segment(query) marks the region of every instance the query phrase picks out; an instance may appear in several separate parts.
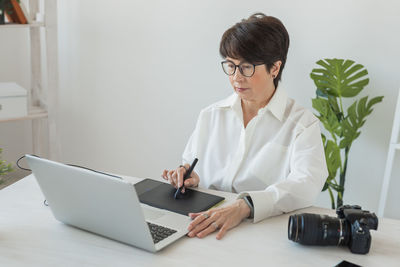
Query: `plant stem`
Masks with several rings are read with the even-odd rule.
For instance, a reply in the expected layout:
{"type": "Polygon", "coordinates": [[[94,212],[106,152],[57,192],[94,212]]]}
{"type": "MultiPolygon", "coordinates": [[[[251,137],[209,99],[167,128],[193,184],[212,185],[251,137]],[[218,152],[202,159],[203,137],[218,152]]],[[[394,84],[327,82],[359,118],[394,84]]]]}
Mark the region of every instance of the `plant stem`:
{"type": "MultiPolygon", "coordinates": [[[[350,146],[347,146],[345,149],[345,154],[344,165],[340,164],[340,178],[339,185],[343,187],[342,191],[338,191],[337,200],[337,207],[339,207],[343,205],[343,201],[344,187],[346,173],[347,167],[348,151],[349,153],[350,146]]],[[[343,107],[342,98],[343,97],[339,96],[339,100],[341,113],[344,120],[344,112],[343,107]]]]}
{"type": "Polygon", "coordinates": [[[330,187],[328,187],[328,189],[331,200],[332,209],[335,209],[335,202],[334,198],[333,193],[330,187]]]}
{"type": "Polygon", "coordinates": [[[336,136],[334,132],[331,132],[331,136],[332,136],[336,145],[337,145],[337,141],[336,136]]]}
{"type": "MultiPolygon", "coordinates": [[[[340,95],[339,98],[340,109],[341,117],[341,122],[344,118],[344,114],[343,107],[342,98],[340,95]]],[[[343,173],[343,165],[341,161],[340,166],[340,173],[343,173]]],[[[339,193],[341,192],[337,192],[339,193]]],[[[339,198],[339,194],[338,195],[339,198]]],[[[339,205],[338,206],[339,208],[339,205]]]]}
{"type": "Polygon", "coordinates": [[[339,207],[343,205],[344,186],[345,182],[346,170],[347,170],[348,154],[350,149],[350,145],[345,148],[345,155],[344,166],[343,170],[340,174],[340,178],[339,185],[343,188],[341,192],[338,191],[337,202],[337,206],[339,207]]]}
{"type": "Polygon", "coordinates": [[[342,101],[342,97],[340,96],[339,96],[340,108],[342,115],[343,113],[342,117],[344,114],[342,101]]]}

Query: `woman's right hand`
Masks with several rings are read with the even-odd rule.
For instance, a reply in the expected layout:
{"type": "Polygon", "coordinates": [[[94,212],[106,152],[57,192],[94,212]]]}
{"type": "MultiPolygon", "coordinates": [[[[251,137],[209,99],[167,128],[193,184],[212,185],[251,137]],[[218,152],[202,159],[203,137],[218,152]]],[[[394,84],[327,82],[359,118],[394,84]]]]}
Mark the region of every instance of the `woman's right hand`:
{"type": "MultiPolygon", "coordinates": [[[[186,172],[189,169],[190,165],[188,164],[183,165],[185,166],[179,166],[177,169],[173,170],[165,170],[163,171],[162,176],[164,179],[169,181],[171,185],[177,188],[181,187],[183,183],[183,178],[186,172]]],[[[198,174],[194,171],[192,171],[191,176],[187,179],[184,182],[184,187],[197,187],[199,183],[200,180],[198,174]]],[[[184,193],[184,189],[183,187],[182,193],[184,193]]]]}

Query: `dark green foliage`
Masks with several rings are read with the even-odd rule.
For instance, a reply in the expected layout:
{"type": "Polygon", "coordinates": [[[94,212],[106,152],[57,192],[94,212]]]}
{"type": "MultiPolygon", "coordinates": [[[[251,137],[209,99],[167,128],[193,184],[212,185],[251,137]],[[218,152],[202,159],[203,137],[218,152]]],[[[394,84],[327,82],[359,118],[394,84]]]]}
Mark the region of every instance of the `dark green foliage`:
{"type": "Polygon", "coordinates": [[[367,77],[368,71],[360,64],[355,64],[353,60],[335,59],[326,59],[315,62],[321,67],[313,69],[310,75],[314,82],[317,88],[316,93],[316,98],[312,99],[312,107],[319,113],[317,116],[322,123],[324,127],[331,135],[330,139],[323,135],[322,136],[325,151],[325,155],[329,174],[322,191],[328,190],[331,198],[332,208],[336,207],[332,189],[337,192],[337,207],[341,206],[343,202],[344,187],[348,158],[348,154],[353,141],[359,137],[361,133],[360,129],[364,125],[367,116],[372,113],[374,105],[382,101],[383,96],[375,97],[368,101],[368,96],[361,98],[348,107],[346,115],[344,112],[342,101],[343,96],[348,98],[357,96],[370,81],[367,77]],[[339,170],[339,183],[336,179],[339,170]]]}
{"type": "MultiPolygon", "coordinates": [[[[2,175],[4,175],[12,171],[13,171],[12,165],[10,164],[8,164],[3,160],[1,158],[2,149],[0,147],[0,176],[2,175]]],[[[0,178],[0,183],[2,182],[1,177],[0,178]]]]}

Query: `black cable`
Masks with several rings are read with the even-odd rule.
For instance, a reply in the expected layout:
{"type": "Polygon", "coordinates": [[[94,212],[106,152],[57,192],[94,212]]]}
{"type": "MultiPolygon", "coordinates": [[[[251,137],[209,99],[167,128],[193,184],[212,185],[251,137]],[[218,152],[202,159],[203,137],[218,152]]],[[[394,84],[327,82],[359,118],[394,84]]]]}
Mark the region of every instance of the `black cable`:
{"type": "MultiPolygon", "coordinates": [[[[77,165],[71,164],[66,164],[66,165],[73,167],[85,169],[93,172],[105,175],[116,178],[121,179],[122,179],[122,177],[106,173],[95,170],[85,167],[77,165]]],[[[19,161],[25,157],[25,155],[18,159],[16,163],[17,167],[23,170],[29,171],[33,171],[30,169],[24,168],[19,165],[19,161]]],[[[46,206],[49,206],[47,200],[44,200],[43,204],[46,206]]],[[[33,154],[29,154],[32,156],[40,158],[42,158],[38,156],[33,154]]]]}
{"type": "Polygon", "coordinates": [[[69,164],[65,164],[69,166],[70,166],[84,169],[95,172],[101,174],[102,174],[113,177],[121,179],[123,178],[115,175],[110,174],[95,170],[85,167],[77,165],[69,164]]]}
{"type": "MultiPolygon", "coordinates": [[[[84,169],[98,173],[117,178],[122,179],[122,177],[114,175],[99,171],[85,167],[77,165],[71,164],[64,164],[70,166],[84,169]]],[[[25,155],[24,155],[17,160],[16,164],[20,169],[28,171],[33,171],[30,169],[24,168],[19,165],[19,161],[25,157],[25,155]]],[[[29,155],[34,156],[40,158],[42,158],[38,156],[33,154],[29,154],[29,155]]]]}
{"type": "MultiPolygon", "coordinates": [[[[16,164],[17,166],[17,167],[23,170],[28,171],[33,171],[30,169],[24,168],[19,165],[19,161],[25,157],[25,155],[21,157],[17,160],[16,164]]],[[[33,155],[31,155],[37,157],[39,156],[33,155]]]]}

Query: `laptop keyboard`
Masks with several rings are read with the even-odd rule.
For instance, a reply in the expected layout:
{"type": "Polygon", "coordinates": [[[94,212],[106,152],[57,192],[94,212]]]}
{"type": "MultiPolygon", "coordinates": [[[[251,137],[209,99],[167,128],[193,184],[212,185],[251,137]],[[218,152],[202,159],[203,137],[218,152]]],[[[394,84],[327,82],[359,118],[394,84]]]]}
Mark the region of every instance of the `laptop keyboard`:
{"type": "Polygon", "coordinates": [[[153,239],[154,243],[157,243],[171,235],[177,232],[178,231],[169,228],[163,227],[159,225],[154,224],[147,222],[148,225],[153,239]]]}

